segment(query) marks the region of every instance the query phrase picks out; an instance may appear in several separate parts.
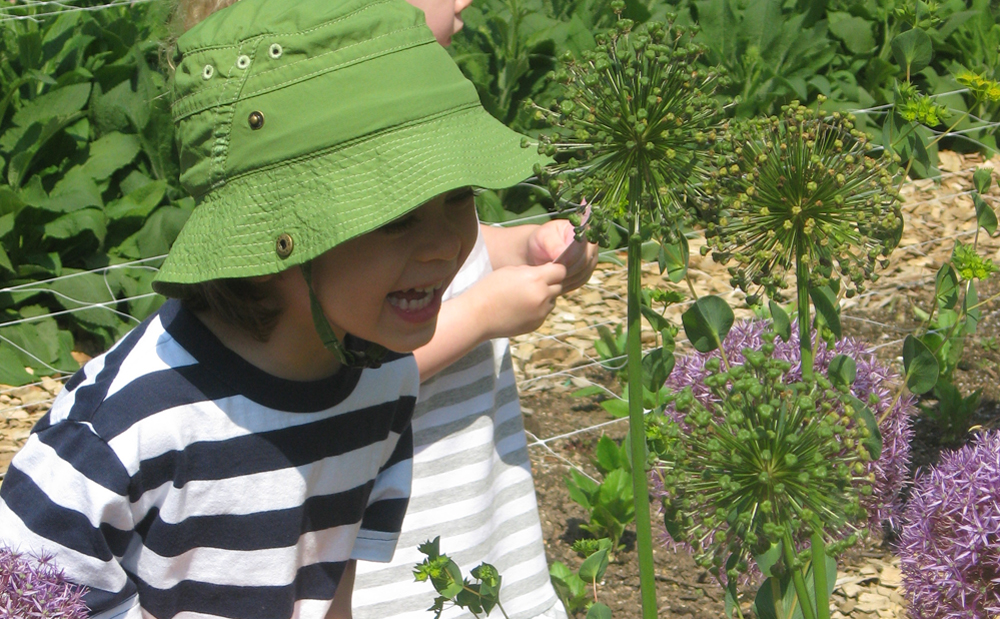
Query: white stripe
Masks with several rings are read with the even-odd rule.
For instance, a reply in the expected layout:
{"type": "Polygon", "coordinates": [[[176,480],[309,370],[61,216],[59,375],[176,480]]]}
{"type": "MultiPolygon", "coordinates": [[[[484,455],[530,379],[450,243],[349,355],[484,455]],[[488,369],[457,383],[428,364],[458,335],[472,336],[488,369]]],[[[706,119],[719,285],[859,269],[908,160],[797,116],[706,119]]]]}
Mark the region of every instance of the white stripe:
{"type": "Polygon", "coordinates": [[[116,592],[121,591],[128,581],[125,573],[114,559],[106,562],[58,545],[50,540],[40,537],[30,530],[20,518],[10,510],[6,503],[0,502],[0,529],[3,533],[4,544],[11,544],[11,540],[17,540],[15,551],[26,552],[36,556],[44,556],[55,555],[54,562],[63,570],[66,577],[73,582],[85,583],[89,586],[107,591],[116,592]]]}
{"type": "Polygon", "coordinates": [[[227,586],[262,587],[284,586],[293,582],[300,567],[322,562],[347,561],[360,523],[320,531],[307,533],[299,537],[295,546],[248,551],[238,551],[207,547],[199,547],[174,557],[163,557],[145,547],[140,547],[135,554],[129,553],[123,563],[124,567],[133,569],[139,578],[161,589],[170,589],[185,580],[227,586]]]}
{"type": "Polygon", "coordinates": [[[128,499],[90,480],[69,463],[60,458],[56,451],[39,439],[37,434],[32,434],[18,455],[16,466],[32,480],[53,503],[82,514],[96,530],[104,522],[124,531],[130,530],[135,526],[128,505],[128,499]]]}

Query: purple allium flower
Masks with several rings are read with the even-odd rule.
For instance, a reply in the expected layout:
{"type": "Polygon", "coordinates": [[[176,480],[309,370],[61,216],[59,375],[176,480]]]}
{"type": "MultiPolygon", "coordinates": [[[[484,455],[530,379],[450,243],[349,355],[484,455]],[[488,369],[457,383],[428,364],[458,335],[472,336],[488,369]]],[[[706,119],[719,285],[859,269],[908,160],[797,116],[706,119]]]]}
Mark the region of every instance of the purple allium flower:
{"type": "Polygon", "coordinates": [[[68,582],[62,571],[52,563],[50,557],[34,557],[15,552],[8,548],[0,548],[0,617],[14,619],[85,619],[90,614],[83,600],[86,588],[68,582]]]}
{"type": "MultiPolygon", "coordinates": [[[[882,454],[878,460],[866,463],[866,473],[873,474],[872,495],[863,497],[862,504],[869,513],[869,528],[878,532],[884,522],[894,528],[899,527],[902,508],[901,492],[907,478],[910,461],[910,445],[913,435],[912,418],[915,414],[914,396],[907,394],[894,403],[893,395],[902,378],[887,365],[880,362],[865,344],[849,337],[836,343],[832,351],[821,339],[814,343],[814,373],[825,375],[832,360],[839,353],[854,359],[858,373],[851,389],[853,395],[869,405],[879,424],[883,440],[882,454]],[[874,394],[878,401],[871,405],[870,396],[874,394]]],[[[667,380],[667,385],[678,391],[690,385],[696,398],[706,404],[711,398],[710,389],[702,382],[708,374],[704,366],[707,359],[720,357],[717,351],[707,353],[694,353],[677,357],[675,367],[667,380]]],[[[769,322],[761,320],[745,320],[735,323],[722,344],[728,359],[732,365],[743,365],[742,348],[762,349],[764,332],[770,329],[769,322]]],[[[793,322],[790,341],[775,340],[773,358],[790,362],[792,366],[784,379],[787,384],[801,380],[800,351],[798,341],[798,330],[793,322]]]]}
{"type": "Polygon", "coordinates": [[[1000,615],[1000,430],[981,435],[974,443],[955,451],[943,454],[938,465],[917,477],[904,514],[904,522],[898,547],[903,575],[903,584],[913,619],[994,619],[1000,615]]]}

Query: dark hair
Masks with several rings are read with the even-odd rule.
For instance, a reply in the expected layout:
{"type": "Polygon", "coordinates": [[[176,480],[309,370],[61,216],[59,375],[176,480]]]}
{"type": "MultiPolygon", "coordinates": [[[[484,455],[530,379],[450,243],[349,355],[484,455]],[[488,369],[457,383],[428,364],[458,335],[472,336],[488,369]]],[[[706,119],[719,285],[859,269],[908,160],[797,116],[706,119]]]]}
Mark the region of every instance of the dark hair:
{"type": "Polygon", "coordinates": [[[208,310],[224,321],[240,328],[260,342],[268,341],[283,308],[274,306],[267,284],[243,278],[219,279],[194,284],[172,285],[168,296],[179,299],[187,309],[195,312],[208,310]]]}

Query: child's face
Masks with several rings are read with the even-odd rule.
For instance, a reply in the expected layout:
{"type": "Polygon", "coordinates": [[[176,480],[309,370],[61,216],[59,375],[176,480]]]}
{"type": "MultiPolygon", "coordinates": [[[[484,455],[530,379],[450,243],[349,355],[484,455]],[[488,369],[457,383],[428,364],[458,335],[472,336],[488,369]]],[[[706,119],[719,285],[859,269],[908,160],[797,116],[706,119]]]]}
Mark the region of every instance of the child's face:
{"type": "Polygon", "coordinates": [[[444,46],[448,46],[451,41],[451,37],[463,27],[463,23],[460,18],[461,12],[471,4],[473,0],[406,0],[412,5],[424,11],[427,24],[433,32],[439,43],[444,46]]]}
{"type": "Polygon", "coordinates": [[[313,261],[313,287],[331,325],[340,337],[346,332],[398,352],[410,352],[429,342],[434,332],[442,294],[468,256],[478,237],[478,225],[472,192],[467,188],[440,195],[406,215],[372,232],[339,245],[313,261]]]}

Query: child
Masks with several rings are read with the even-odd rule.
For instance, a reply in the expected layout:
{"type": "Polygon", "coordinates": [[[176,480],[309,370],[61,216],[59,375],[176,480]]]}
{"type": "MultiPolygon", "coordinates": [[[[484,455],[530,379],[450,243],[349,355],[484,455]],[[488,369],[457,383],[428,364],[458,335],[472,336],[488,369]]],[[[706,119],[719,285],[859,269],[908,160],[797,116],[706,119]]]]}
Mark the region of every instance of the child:
{"type": "Polygon", "coordinates": [[[173,300],[72,378],[12,463],[0,491],[0,545],[52,558],[71,581],[89,587],[85,600],[95,618],[231,617],[260,619],[349,617],[355,559],[387,560],[393,552],[409,491],[412,445],[409,421],[418,385],[417,365],[408,353],[431,340],[443,292],[474,246],[477,225],[469,186],[503,188],[528,177],[538,157],[480,107],[478,96],[428,30],[421,13],[400,0],[245,0],[209,16],[178,39],[173,109],[184,184],[199,202],[153,285],[173,300]]]}
{"type": "MultiPolygon", "coordinates": [[[[483,227],[474,251],[446,293],[433,341],[415,351],[422,383],[414,418],[414,484],[397,551],[390,564],[359,563],[354,598],[354,614],[357,619],[423,619],[437,594],[427,582],[414,582],[412,570],[423,558],[416,546],[440,535],[441,549],[455,559],[466,575],[481,562],[493,563],[504,577],[500,600],[511,619],[566,616],[550,582],[523,425],[506,337],[534,331],[551,311],[558,295],[585,284],[596,266],[597,248],[593,245],[572,242],[572,226],[562,219],[539,226],[483,227]]],[[[407,0],[422,10],[439,43],[445,46],[462,26],[460,15],[471,0],[407,0]]],[[[444,613],[449,619],[472,616],[468,612],[454,610],[444,613]]]]}

